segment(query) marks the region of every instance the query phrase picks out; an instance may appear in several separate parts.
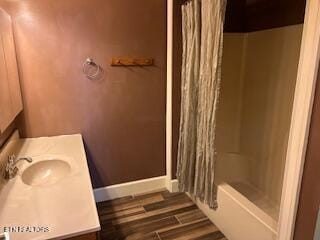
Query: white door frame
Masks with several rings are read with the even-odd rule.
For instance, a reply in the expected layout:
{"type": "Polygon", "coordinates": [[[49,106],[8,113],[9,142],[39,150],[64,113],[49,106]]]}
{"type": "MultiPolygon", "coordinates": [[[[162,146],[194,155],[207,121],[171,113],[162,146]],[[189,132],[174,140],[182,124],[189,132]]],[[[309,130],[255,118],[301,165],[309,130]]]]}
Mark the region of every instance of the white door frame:
{"type": "Polygon", "coordinates": [[[280,211],[278,230],[278,240],[289,240],[293,239],[297,211],[298,207],[301,183],[303,172],[305,158],[305,154],[309,135],[310,121],[313,105],[315,87],[318,73],[320,38],[320,0],[307,0],[306,12],[302,40],[300,56],[292,116],[288,145],[286,160],[286,165],[284,177],[284,181],[280,211]]]}
{"type": "Polygon", "coordinates": [[[166,175],[167,177],[166,182],[166,186],[169,191],[173,191],[172,182],[173,178],[172,177],[172,89],[173,67],[173,0],[167,0],[167,74],[166,97],[166,175]]]}
{"type": "MultiPolygon", "coordinates": [[[[317,78],[320,48],[320,0],[307,0],[306,12],[302,40],[296,87],[294,99],[293,110],[288,145],[284,181],[280,211],[278,231],[278,240],[292,240],[294,231],[297,210],[298,206],[301,182],[303,171],[305,155],[308,138],[314,95],[315,86],[317,78]]],[[[166,128],[166,152],[167,188],[172,191],[172,96],[172,72],[173,68],[172,64],[173,50],[173,0],[167,0],[167,81],[166,128]]]]}

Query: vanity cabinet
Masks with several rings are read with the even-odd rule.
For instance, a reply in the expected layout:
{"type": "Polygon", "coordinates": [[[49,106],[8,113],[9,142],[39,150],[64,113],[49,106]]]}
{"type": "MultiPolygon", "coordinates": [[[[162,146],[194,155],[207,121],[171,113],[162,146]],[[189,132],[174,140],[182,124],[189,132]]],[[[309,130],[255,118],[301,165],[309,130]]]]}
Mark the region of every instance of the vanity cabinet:
{"type": "Polygon", "coordinates": [[[18,70],[16,56],[12,25],[11,18],[4,10],[0,8],[0,134],[12,123],[15,118],[22,110],[22,102],[18,70]]]}

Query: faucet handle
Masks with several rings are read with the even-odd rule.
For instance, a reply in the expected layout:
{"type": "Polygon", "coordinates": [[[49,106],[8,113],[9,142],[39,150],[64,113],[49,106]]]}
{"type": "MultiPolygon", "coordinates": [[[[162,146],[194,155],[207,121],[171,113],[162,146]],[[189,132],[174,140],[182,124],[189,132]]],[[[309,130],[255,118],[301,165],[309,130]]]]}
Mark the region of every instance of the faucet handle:
{"type": "Polygon", "coordinates": [[[4,174],[4,178],[6,179],[10,179],[12,175],[12,174],[16,174],[18,170],[17,167],[14,166],[16,160],[16,156],[13,154],[14,155],[9,155],[7,164],[6,165],[4,174]]]}
{"type": "Polygon", "coordinates": [[[13,154],[8,157],[8,160],[5,171],[5,179],[11,179],[15,177],[18,171],[18,167],[17,169],[16,164],[20,161],[24,160],[30,163],[32,162],[32,158],[30,157],[17,157],[13,154]]]}
{"type": "Polygon", "coordinates": [[[8,166],[7,164],[6,171],[4,173],[4,178],[8,180],[12,178],[17,174],[18,170],[18,168],[16,167],[8,166]]]}
{"type": "Polygon", "coordinates": [[[15,162],[16,158],[17,157],[13,154],[11,155],[9,155],[8,159],[8,163],[11,164],[13,164],[15,162]]]}

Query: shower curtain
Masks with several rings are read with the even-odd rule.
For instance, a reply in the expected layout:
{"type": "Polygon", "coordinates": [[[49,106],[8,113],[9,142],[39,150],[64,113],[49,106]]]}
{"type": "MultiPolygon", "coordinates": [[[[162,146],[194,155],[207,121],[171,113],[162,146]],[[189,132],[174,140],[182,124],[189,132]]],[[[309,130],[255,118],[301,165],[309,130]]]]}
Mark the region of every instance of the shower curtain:
{"type": "Polygon", "coordinates": [[[217,208],[216,195],[216,188],[214,180],[214,175],[216,156],[215,136],[216,122],[216,116],[219,97],[219,92],[221,77],[221,68],[223,37],[223,28],[226,4],[226,0],[192,0],[182,6],[182,26],[183,48],[181,82],[181,106],[180,129],[178,152],[178,161],[177,176],[180,191],[188,192],[213,208],[217,208]]]}

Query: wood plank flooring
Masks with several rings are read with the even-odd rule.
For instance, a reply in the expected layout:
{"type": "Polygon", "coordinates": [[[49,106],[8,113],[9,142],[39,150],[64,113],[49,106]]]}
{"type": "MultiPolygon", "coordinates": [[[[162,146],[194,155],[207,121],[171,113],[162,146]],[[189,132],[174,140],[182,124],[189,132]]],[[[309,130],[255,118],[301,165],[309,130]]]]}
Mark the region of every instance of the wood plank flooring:
{"type": "Polygon", "coordinates": [[[105,202],[97,203],[98,210],[101,226],[101,240],[227,240],[219,230],[197,207],[189,198],[185,193],[170,193],[167,191],[153,193],[135,196],[131,196],[105,202]]]}

